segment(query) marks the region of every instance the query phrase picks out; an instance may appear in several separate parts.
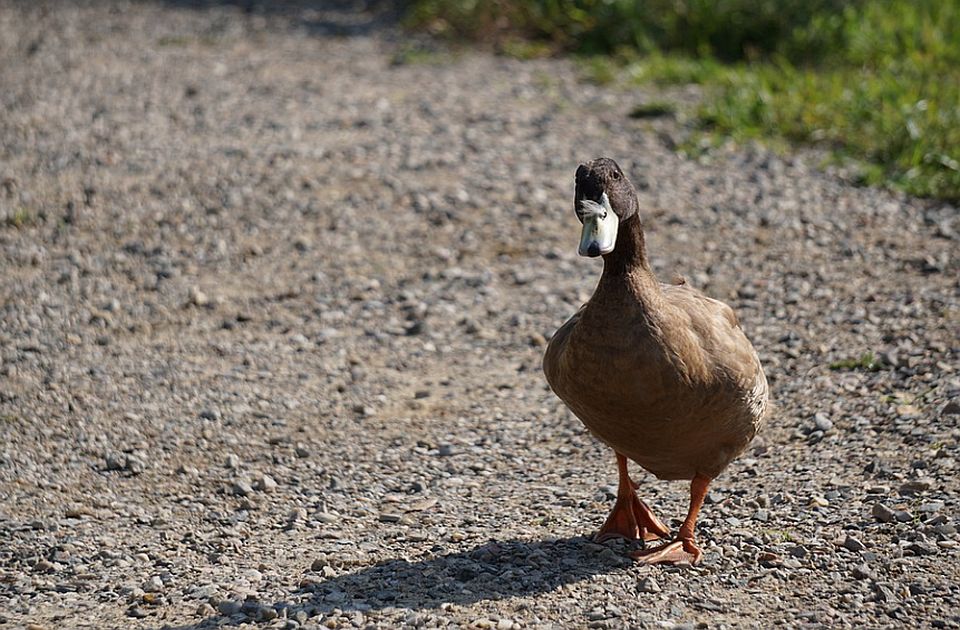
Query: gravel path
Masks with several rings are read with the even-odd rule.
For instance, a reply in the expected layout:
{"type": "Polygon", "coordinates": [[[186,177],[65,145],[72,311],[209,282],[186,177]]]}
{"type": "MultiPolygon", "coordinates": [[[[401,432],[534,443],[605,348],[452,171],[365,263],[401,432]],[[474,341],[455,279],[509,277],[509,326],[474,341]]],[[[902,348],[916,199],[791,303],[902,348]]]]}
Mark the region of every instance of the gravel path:
{"type": "MultiPolygon", "coordinates": [[[[484,628],[599,627],[960,627],[960,447],[958,216],[954,207],[846,184],[812,153],[782,157],[760,149],[723,148],[695,161],[676,154],[684,127],[673,119],[633,120],[627,114],[655,91],[587,85],[570,61],[517,61],[476,53],[413,54],[384,11],[358,11],[348,3],[288,2],[267,12],[220,4],[0,2],[0,628],[378,627],[459,625],[484,628]],[[777,409],[763,435],[716,483],[699,525],[706,556],[700,568],[638,567],[624,557],[625,544],[588,542],[611,506],[616,477],[613,455],[590,437],[547,388],[539,366],[546,337],[591,294],[600,265],[576,256],[578,226],[571,205],[575,165],[600,154],[616,158],[639,184],[653,265],[665,279],[676,273],[734,306],[766,365],[777,409]],[[874,352],[876,369],[830,369],[874,352]]],[[[687,484],[638,475],[642,496],[676,527],[686,508],[687,484]]]]}

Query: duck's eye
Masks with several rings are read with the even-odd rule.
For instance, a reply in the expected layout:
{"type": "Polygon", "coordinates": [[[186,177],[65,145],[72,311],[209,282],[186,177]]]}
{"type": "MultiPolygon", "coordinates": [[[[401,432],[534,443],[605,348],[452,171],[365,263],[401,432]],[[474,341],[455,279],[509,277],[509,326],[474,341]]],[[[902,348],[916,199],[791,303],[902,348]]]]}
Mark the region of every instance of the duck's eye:
{"type": "Polygon", "coordinates": [[[621,179],[621,173],[617,171],[613,171],[611,174],[612,179],[617,180],[621,179]]]}
{"type": "Polygon", "coordinates": [[[600,218],[602,219],[600,220],[605,220],[607,217],[607,211],[603,212],[600,218]]]}

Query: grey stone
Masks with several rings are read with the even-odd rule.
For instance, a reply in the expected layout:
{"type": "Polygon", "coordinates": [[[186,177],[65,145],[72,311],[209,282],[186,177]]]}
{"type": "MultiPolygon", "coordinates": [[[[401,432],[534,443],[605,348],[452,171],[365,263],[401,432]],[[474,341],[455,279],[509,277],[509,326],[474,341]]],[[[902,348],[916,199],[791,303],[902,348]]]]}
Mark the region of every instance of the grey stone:
{"type": "Polygon", "coordinates": [[[873,504],[872,512],[872,516],[877,520],[881,522],[888,523],[894,522],[897,518],[897,513],[883,503],[878,502],[873,504]]]}

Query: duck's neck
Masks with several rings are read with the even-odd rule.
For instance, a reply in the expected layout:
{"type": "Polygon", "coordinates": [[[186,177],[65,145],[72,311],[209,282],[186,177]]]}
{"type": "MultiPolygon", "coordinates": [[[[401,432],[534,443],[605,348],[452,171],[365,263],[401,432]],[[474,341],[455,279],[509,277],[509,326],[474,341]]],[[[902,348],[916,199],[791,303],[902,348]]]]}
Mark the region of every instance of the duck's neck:
{"type": "Polygon", "coordinates": [[[635,215],[620,224],[614,250],[604,256],[603,272],[581,320],[591,324],[577,327],[584,330],[581,334],[587,334],[591,331],[599,331],[602,336],[610,335],[611,327],[620,326],[631,334],[639,332],[638,323],[648,322],[655,317],[661,302],[662,292],[647,259],[643,231],[640,219],[635,215]]]}
{"type": "Polygon", "coordinates": [[[603,257],[604,263],[602,278],[612,279],[628,274],[635,277],[646,277],[654,279],[646,254],[645,238],[641,222],[637,213],[620,224],[614,249],[603,257]]]}

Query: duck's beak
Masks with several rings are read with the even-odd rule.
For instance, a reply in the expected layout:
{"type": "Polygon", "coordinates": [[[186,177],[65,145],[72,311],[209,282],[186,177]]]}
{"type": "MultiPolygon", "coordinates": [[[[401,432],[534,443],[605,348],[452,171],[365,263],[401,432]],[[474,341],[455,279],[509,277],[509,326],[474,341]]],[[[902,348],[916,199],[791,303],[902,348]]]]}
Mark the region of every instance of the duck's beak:
{"type": "Polygon", "coordinates": [[[606,193],[603,193],[599,203],[589,200],[581,200],[581,216],[583,223],[581,237],[578,252],[580,256],[594,257],[612,252],[615,246],[619,223],[619,218],[612,208],[606,193]]]}

